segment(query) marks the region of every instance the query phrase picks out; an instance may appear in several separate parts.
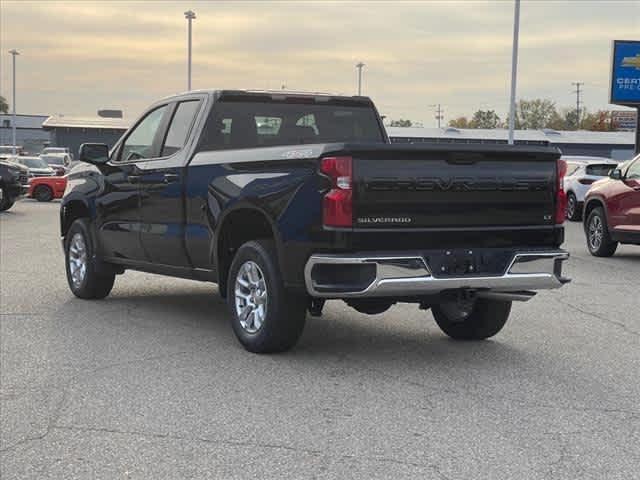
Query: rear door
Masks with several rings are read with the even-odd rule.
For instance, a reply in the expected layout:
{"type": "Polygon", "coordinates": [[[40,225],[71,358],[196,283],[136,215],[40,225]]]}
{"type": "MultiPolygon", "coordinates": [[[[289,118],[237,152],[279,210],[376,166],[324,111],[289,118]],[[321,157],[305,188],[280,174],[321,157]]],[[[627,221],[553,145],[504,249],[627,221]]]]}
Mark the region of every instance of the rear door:
{"type": "Polygon", "coordinates": [[[187,268],[190,264],[185,247],[185,220],[184,187],[187,161],[194,139],[193,128],[205,98],[196,96],[183,99],[172,104],[171,109],[159,141],[158,157],[141,165],[141,236],[143,246],[150,260],[154,263],[187,268]]]}
{"type": "Polygon", "coordinates": [[[522,227],[551,226],[555,224],[556,161],[559,155],[550,149],[542,149],[537,152],[516,149],[488,150],[476,146],[469,148],[422,148],[413,146],[402,149],[385,148],[370,152],[354,153],[355,200],[354,227],[359,228],[380,228],[461,229],[495,227],[522,227]]]}

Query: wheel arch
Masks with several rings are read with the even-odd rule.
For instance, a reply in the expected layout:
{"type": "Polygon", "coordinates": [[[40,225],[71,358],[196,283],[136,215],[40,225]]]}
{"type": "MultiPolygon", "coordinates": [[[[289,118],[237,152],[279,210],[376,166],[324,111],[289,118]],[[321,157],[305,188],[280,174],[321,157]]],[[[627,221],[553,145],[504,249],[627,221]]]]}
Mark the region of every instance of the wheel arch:
{"type": "Polygon", "coordinates": [[[601,198],[597,197],[593,197],[585,200],[583,210],[583,221],[585,229],[587,228],[587,224],[588,218],[590,214],[595,208],[602,207],[607,225],[609,227],[608,213],[605,202],[601,198]]]}
{"type": "Polygon", "coordinates": [[[272,239],[275,244],[277,257],[276,262],[281,267],[280,261],[281,255],[281,239],[276,226],[274,222],[266,212],[256,206],[248,204],[242,204],[226,212],[219,220],[219,226],[216,230],[212,250],[213,262],[217,270],[219,291],[222,296],[226,296],[227,278],[230,266],[236,251],[243,244],[251,240],[272,239]]]}
{"type": "Polygon", "coordinates": [[[63,203],[60,212],[60,232],[62,237],[64,237],[71,225],[76,219],[86,217],[91,218],[91,211],[86,201],[77,198],[75,199],[71,199],[63,203]]]}

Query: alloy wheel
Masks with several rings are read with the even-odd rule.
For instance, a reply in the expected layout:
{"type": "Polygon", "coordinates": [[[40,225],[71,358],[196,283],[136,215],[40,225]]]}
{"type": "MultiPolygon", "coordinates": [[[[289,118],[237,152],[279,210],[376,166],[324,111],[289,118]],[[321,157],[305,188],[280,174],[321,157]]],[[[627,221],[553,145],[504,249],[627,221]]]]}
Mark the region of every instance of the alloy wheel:
{"type": "Polygon", "coordinates": [[[252,334],[258,332],[264,323],[267,313],[267,288],[264,274],[258,265],[252,261],[246,261],[239,269],[236,277],[235,286],[235,301],[237,317],[241,326],[247,333],[252,334]]]}
{"type": "Polygon", "coordinates": [[[576,200],[574,196],[570,195],[568,200],[567,209],[567,218],[572,219],[573,219],[575,213],[576,205],[576,200]]]}
{"type": "Polygon", "coordinates": [[[589,244],[592,250],[596,250],[599,249],[602,243],[604,232],[604,228],[602,220],[599,215],[593,215],[589,223],[588,235],[589,237],[589,244]]]}
{"type": "Polygon", "coordinates": [[[85,240],[81,233],[75,233],[70,242],[68,256],[69,269],[73,285],[76,288],[80,288],[86,276],[87,268],[87,252],[85,240]]]}

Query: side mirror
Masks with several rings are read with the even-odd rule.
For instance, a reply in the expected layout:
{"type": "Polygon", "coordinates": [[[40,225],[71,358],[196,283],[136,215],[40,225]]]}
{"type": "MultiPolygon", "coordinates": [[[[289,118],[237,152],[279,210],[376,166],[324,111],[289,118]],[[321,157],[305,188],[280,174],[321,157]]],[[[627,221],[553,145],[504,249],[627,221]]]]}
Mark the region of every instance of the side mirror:
{"type": "Polygon", "coordinates": [[[109,159],[109,149],[106,144],[94,143],[85,143],[80,146],[79,153],[79,157],[80,161],[90,163],[96,165],[101,165],[107,163],[109,159]]]}
{"type": "Polygon", "coordinates": [[[621,169],[617,168],[615,168],[610,174],[610,178],[616,180],[621,180],[622,178],[622,173],[621,169]]]}

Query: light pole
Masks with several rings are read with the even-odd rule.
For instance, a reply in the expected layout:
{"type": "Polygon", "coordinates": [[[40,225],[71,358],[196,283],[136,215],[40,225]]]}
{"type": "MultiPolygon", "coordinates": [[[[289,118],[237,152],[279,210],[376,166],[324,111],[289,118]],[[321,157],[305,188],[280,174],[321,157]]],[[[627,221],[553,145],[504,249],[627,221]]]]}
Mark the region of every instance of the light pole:
{"type": "Polygon", "coordinates": [[[358,62],[360,63],[356,64],[356,68],[358,69],[358,96],[361,96],[362,90],[362,68],[366,65],[362,62],[358,62]]]}
{"type": "Polygon", "coordinates": [[[520,4],[520,0],[515,0],[514,17],[513,39],[511,84],[510,103],[509,126],[509,138],[508,142],[510,145],[514,145],[514,132],[516,108],[516,92],[517,70],[518,54],[519,32],[520,4]]]}
{"type": "Polygon", "coordinates": [[[13,77],[13,97],[12,104],[13,102],[12,121],[12,149],[13,155],[16,155],[16,56],[21,54],[15,49],[13,49],[8,52],[12,55],[13,77]]]}
{"type": "Polygon", "coordinates": [[[188,64],[187,68],[188,86],[188,91],[192,90],[191,89],[191,81],[192,59],[192,22],[196,17],[196,13],[191,10],[184,12],[185,17],[188,21],[188,64]]]}

